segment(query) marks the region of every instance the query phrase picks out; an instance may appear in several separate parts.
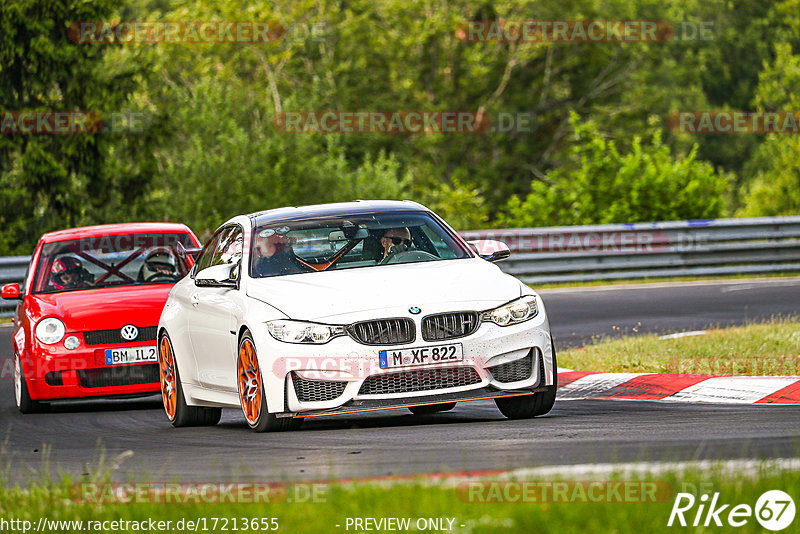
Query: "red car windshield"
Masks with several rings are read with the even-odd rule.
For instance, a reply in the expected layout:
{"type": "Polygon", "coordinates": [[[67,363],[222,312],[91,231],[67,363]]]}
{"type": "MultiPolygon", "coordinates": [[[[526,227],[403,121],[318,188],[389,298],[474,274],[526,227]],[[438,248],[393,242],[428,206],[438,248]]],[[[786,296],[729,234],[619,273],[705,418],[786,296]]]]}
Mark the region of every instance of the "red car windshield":
{"type": "Polygon", "coordinates": [[[190,235],[175,233],[152,233],[103,236],[49,243],[44,245],[38,262],[33,293],[48,293],[112,287],[154,284],[173,284],[186,275],[191,266],[189,256],[179,254],[179,244],[186,248],[195,247],[190,235]]]}

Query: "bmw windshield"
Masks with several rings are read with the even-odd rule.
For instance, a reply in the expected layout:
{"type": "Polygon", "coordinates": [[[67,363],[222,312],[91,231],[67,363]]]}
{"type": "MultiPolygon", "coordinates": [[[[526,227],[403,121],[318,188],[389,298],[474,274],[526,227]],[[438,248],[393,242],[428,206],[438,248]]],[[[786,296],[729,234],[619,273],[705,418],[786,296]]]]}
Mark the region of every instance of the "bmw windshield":
{"type": "Polygon", "coordinates": [[[257,278],[331,270],[337,270],[397,264],[447,260],[470,257],[469,252],[434,218],[423,212],[401,212],[393,213],[365,214],[281,222],[270,222],[259,225],[254,229],[250,260],[250,272],[252,277],[257,278]]]}

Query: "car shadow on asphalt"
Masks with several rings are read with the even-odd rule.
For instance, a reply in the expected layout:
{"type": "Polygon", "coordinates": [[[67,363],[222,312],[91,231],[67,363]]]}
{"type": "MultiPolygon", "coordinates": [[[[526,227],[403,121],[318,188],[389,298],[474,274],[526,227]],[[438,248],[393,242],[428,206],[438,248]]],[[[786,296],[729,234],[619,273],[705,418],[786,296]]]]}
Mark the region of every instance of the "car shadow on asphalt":
{"type": "Polygon", "coordinates": [[[160,394],[158,396],[150,395],[145,397],[127,398],[115,398],[87,399],[62,401],[51,403],[45,405],[42,413],[49,414],[105,412],[115,412],[145,410],[163,410],[160,394]]]}
{"type": "MultiPolygon", "coordinates": [[[[497,422],[510,421],[502,416],[492,403],[481,407],[476,403],[468,407],[457,407],[452,411],[426,415],[411,414],[404,408],[379,412],[307,418],[301,428],[294,431],[314,431],[381,428],[426,426],[431,425],[470,424],[488,422],[497,422]]],[[[216,426],[231,429],[240,429],[249,430],[243,417],[230,418],[223,415],[223,420],[216,426]]]]}

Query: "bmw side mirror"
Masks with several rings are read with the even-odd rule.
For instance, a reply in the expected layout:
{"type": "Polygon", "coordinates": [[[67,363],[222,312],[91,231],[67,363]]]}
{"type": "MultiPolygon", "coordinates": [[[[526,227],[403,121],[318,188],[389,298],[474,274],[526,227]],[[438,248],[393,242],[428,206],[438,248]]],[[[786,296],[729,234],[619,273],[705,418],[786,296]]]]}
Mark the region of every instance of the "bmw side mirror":
{"type": "Polygon", "coordinates": [[[8,300],[22,300],[23,294],[18,283],[9,283],[2,286],[2,290],[0,291],[0,295],[3,299],[8,300]]]}
{"type": "Polygon", "coordinates": [[[196,274],[195,283],[198,287],[219,287],[238,288],[238,280],[231,278],[232,270],[232,265],[224,264],[222,265],[216,265],[203,269],[196,274]]]}
{"type": "Polygon", "coordinates": [[[493,240],[476,240],[472,241],[468,241],[468,243],[479,256],[486,261],[495,262],[508,258],[511,254],[510,250],[506,244],[502,242],[493,240]]]}

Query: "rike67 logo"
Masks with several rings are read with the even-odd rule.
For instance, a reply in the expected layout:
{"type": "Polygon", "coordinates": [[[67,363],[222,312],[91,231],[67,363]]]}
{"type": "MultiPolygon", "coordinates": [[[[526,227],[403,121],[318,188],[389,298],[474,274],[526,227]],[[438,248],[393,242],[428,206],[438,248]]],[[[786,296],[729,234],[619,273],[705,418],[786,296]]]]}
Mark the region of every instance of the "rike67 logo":
{"type": "Polygon", "coordinates": [[[791,496],[781,490],[770,490],[760,495],[753,508],[748,504],[733,505],[720,502],[720,493],[716,492],[709,498],[709,494],[702,494],[698,500],[692,493],[677,493],[668,521],[667,526],[684,526],[702,527],[717,526],[741,527],[745,525],[754,517],[763,528],[773,531],[780,531],[792,524],[796,513],[795,504],[791,496]]]}

